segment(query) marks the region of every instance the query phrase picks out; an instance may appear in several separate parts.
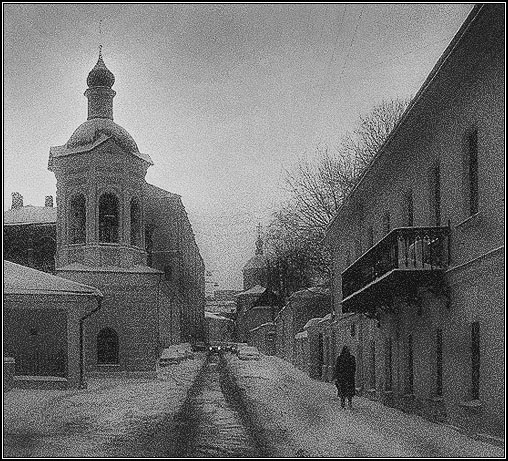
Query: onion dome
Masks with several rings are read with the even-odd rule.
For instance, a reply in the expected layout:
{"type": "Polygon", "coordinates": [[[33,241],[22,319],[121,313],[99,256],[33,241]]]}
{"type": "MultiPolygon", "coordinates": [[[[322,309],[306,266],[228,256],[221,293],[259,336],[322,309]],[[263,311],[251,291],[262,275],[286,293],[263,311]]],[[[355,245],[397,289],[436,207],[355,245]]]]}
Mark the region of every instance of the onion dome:
{"type": "Polygon", "coordinates": [[[98,60],[96,64],[93,68],[88,75],[87,80],[87,84],[89,88],[98,87],[106,87],[111,88],[115,82],[115,78],[113,73],[107,68],[102,58],[102,55],[100,51],[98,60]]]}

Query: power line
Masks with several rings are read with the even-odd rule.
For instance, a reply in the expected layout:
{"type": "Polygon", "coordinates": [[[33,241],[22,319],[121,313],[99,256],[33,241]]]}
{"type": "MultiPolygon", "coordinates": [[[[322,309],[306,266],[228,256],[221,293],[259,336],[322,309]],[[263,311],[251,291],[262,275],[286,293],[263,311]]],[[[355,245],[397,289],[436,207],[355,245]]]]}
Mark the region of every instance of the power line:
{"type": "Polygon", "coordinates": [[[353,44],[355,40],[359,26],[364,9],[365,4],[364,6],[363,4],[359,15],[357,21],[356,25],[349,47],[347,55],[344,62],[338,84],[336,85],[340,85],[345,70],[349,60],[349,58],[353,44]]]}
{"type": "Polygon", "coordinates": [[[334,46],[332,50],[332,54],[326,69],[325,74],[325,78],[320,94],[318,105],[318,110],[316,118],[319,116],[322,99],[327,86],[328,75],[330,71],[335,55],[338,43],[338,39],[341,31],[345,15],[347,8],[347,3],[342,11],[342,16],[339,24],[337,28],[337,33],[335,39],[334,46]]]}

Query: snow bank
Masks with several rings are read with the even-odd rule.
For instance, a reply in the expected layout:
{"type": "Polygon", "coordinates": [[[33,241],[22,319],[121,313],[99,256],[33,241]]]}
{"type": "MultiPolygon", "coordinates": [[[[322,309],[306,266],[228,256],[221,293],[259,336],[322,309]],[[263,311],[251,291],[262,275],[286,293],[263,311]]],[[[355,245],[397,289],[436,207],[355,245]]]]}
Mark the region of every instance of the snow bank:
{"type": "Polygon", "coordinates": [[[260,426],[265,428],[269,437],[275,444],[280,456],[333,457],[504,457],[503,449],[470,438],[448,427],[433,423],[415,415],[410,415],[364,398],[355,397],[353,410],[341,409],[333,384],[315,381],[288,363],[276,357],[261,356],[261,360],[245,362],[231,356],[229,363],[245,398],[260,426]]]}
{"type": "Polygon", "coordinates": [[[163,350],[161,354],[160,361],[161,366],[165,366],[172,363],[177,363],[184,360],[188,358],[193,358],[192,347],[190,343],[182,343],[175,345],[173,345],[163,350]]]}
{"type": "Polygon", "coordinates": [[[90,379],[88,383],[88,388],[84,390],[28,390],[16,389],[4,394],[4,455],[11,457],[109,457],[124,453],[125,440],[130,440],[154,427],[169,415],[175,414],[183,403],[189,389],[204,361],[204,354],[196,354],[196,359],[183,362],[160,370],[156,380],[124,378],[90,379]]]}

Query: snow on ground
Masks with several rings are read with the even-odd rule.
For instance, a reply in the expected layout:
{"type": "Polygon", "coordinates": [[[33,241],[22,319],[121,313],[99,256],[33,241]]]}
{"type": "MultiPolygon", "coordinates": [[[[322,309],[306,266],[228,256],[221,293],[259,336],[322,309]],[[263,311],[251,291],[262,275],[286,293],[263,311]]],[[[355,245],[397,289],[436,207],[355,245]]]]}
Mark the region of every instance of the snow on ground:
{"type": "Polygon", "coordinates": [[[4,393],[4,455],[11,457],[103,457],[114,456],[120,453],[125,454],[125,441],[151,430],[166,417],[176,413],[185,399],[187,393],[204,361],[205,354],[195,354],[195,359],[186,361],[160,369],[156,379],[111,378],[89,379],[87,390],[31,390],[15,389],[4,393]]]}
{"type": "Polygon", "coordinates": [[[245,398],[259,425],[264,427],[280,456],[333,457],[504,457],[504,449],[468,437],[449,427],[428,421],[416,415],[410,415],[365,398],[355,397],[353,401],[353,410],[341,409],[334,385],[313,380],[282,359],[262,355],[260,361],[242,361],[235,357],[229,358],[229,363],[245,398]]]}

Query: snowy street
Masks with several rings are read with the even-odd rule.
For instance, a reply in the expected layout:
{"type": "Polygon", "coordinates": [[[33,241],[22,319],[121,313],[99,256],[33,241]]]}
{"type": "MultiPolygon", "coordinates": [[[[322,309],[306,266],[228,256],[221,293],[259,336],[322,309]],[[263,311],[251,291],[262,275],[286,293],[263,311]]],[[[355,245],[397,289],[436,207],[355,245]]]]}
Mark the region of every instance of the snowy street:
{"type": "Polygon", "coordinates": [[[414,415],[410,415],[364,398],[354,397],[353,410],[341,409],[334,385],[312,380],[305,374],[277,357],[262,356],[260,361],[242,361],[235,357],[229,358],[229,364],[242,390],[243,397],[257,424],[264,428],[265,436],[274,443],[273,450],[279,456],[322,457],[504,457],[504,449],[466,436],[449,427],[433,423],[414,415]]]}
{"type": "Polygon", "coordinates": [[[8,457],[242,457],[504,457],[504,450],[497,446],[470,438],[447,426],[439,425],[359,397],[354,398],[352,410],[341,409],[333,384],[315,381],[280,358],[261,355],[260,360],[243,361],[233,355],[197,354],[195,358],[161,369],[157,380],[127,379],[100,379],[90,380],[88,389],[71,391],[27,390],[16,389],[4,394],[4,455],[8,457]]]}
{"type": "Polygon", "coordinates": [[[150,438],[158,426],[171,419],[182,405],[204,361],[204,354],[196,354],[194,359],[160,369],[158,380],[113,378],[107,379],[90,379],[86,390],[32,390],[14,389],[4,394],[4,457],[102,457],[144,455],[150,451],[150,438]]]}

